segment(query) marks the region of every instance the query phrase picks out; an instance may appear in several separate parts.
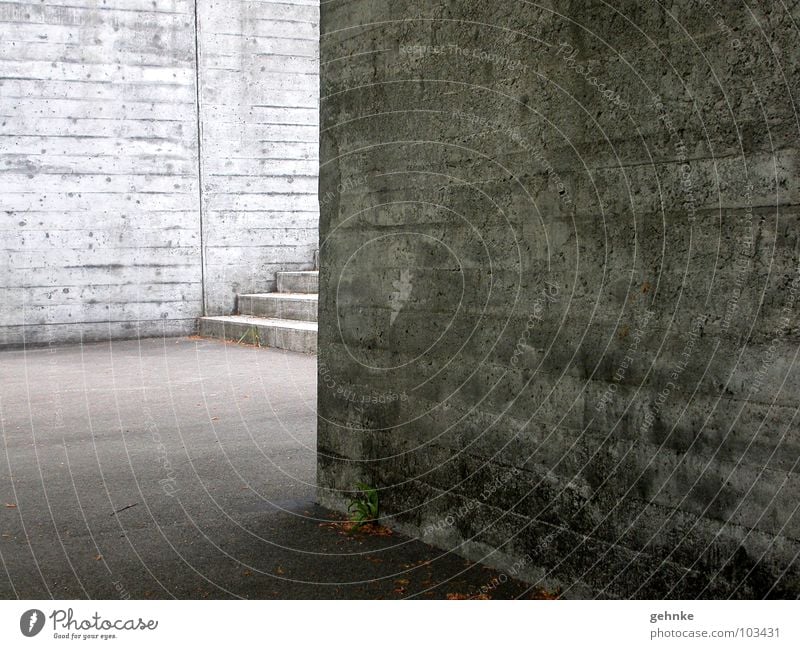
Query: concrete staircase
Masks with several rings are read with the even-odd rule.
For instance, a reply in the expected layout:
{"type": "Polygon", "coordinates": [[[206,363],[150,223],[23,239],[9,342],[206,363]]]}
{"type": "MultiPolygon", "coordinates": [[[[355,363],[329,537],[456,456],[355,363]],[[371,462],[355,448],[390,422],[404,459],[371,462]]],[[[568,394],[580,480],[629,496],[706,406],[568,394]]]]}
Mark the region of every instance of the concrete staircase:
{"type": "Polygon", "coordinates": [[[237,299],[237,315],[205,317],[199,319],[199,336],[221,339],[306,353],[317,353],[317,343],[318,271],[277,272],[277,293],[238,294],[237,299]]]}

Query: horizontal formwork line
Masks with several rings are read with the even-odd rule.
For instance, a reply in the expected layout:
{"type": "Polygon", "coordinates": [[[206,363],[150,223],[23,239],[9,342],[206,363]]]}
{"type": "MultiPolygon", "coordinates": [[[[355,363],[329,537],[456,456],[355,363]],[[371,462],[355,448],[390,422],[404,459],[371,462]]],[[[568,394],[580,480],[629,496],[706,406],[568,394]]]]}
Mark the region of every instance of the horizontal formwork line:
{"type": "MultiPolygon", "coordinates": [[[[17,20],[6,20],[0,21],[0,25],[17,26],[28,26],[36,28],[46,27],[65,28],[87,29],[88,30],[101,28],[103,24],[84,23],[80,22],[72,23],[65,23],[49,22],[45,20],[36,22],[17,20]]],[[[191,14],[182,14],[171,12],[150,12],[156,14],[188,17],[191,14]]],[[[137,31],[137,26],[135,25],[123,25],[123,28],[133,31],[137,31]]],[[[108,9],[111,11],[127,11],[125,10],[108,9]]],[[[32,5],[36,7],[42,5],[32,5]]]]}
{"type": "Polygon", "coordinates": [[[253,19],[257,22],[284,23],[306,24],[307,25],[315,26],[319,23],[317,20],[307,20],[287,18],[274,18],[261,18],[257,17],[253,19]]]}
{"type": "Polygon", "coordinates": [[[319,41],[315,38],[311,38],[282,36],[263,36],[254,34],[236,33],[232,33],[217,31],[212,31],[214,32],[204,34],[207,36],[228,36],[246,39],[247,40],[261,40],[280,41],[289,41],[294,42],[313,43],[315,44],[319,41]]]}
{"type": "MultiPolygon", "coordinates": [[[[34,120],[39,121],[66,120],[75,123],[86,121],[102,121],[126,123],[134,121],[137,122],[146,122],[156,124],[169,123],[192,124],[196,123],[194,119],[167,119],[159,118],[111,117],[94,116],[90,117],[80,117],[47,115],[49,116],[36,116],[34,120]]],[[[6,114],[0,113],[0,117],[11,118],[20,118],[20,114],[6,114]]],[[[42,135],[37,135],[37,137],[49,137],[42,135]]],[[[124,138],[127,136],[119,136],[124,138]]]]}
{"type": "MultiPolygon", "coordinates": [[[[0,328],[21,328],[36,329],[49,326],[77,326],[95,324],[134,324],[142,322],[189,321],[195,321],[197,317],[178,317],[176,318],[163,318],[141,319],[111,320],[105,320],[95,321],[89,320],[73,322],[52,322],[36,324],[12,324],[0,325],[0,328]]],[[[198,299],[192,301],[199,301],[199,297],[198,299]]]]}
{"type": "MultiPolygon", "coordinates": [[[[267,226],[262,227],[250,226],[243,228],[245,234],[251,234],[263,232],[312,232],[319,229],[315,225],[299,226],[284,226],[276,225],[271,227],[267,226]]],[[[298,244],[260,244],[256,243],[250,244],[227,244],[223,245],[216,245],[206,244],[212,247],[225,247],[229,245],[232,247],[275,247],[292,246],[298,244]]],[[[223,235],[227,234],[226,229],[215,230],[212,225],[206,225],[212,235],[216,233],[223,235]]]]}
{"type": "Polygon", "coordinates": [[[267,0],[242,0],[250,4],[255,4],[280,5],[288,7],[296,7],[300,6],[307,7],[319,7],[319,1],[301,2],[287,2],[267,0]]]}
{"type": "MultiPolygon", "coordinates": [[[[146,14],[159,14],[179,16],[190,16],[190,12],[185,13],[153,9],[133,9],[113,7],[105,7],[97,5],[88,6],[84,5],[52,4],[41,3],[33,6],[40,7],[45,7],[56,10],[63,9],[67,9],[90,12],[98,11],[127,13],[146,14]]],[[[17,2],[4,2],[1,4],[15,5],[23,7],[30,6],[25,4],[17,2]]],[[[20,24],[20,21],[0,21],[0,25],[3,22],[16,24],[20,24]]],[[[38,25],[43,24],[49,25],[54,23],[21,23],[38,25]]]]}
{"type": "MultiPolygon", "coordinates": [[[[237,214],[242,213],[265,214],[270,214],[271,212],[260,209],[256,209],[252,210],[248,209],[210,209],[205,213],[210,214],[237,214]]],[[[286,210],[276,210],[275,213],[304,214],[317,214],[317,211],[303,210],[290,211],[286,210]]]]}
{"type": "MultiPolygon", "coordinates": [[[[107,227],[93,225],[84,227],[57,227],[58,224],[45,224],[46,232],[84,232],[88,231],[102,233],[119,233],[122,225],[125,233],[135,232],[150,233],[162,232],[166,233],[195,231],[197,227],[188,227],[177,225],[168,225],[164,223],[131,227],[127,219],[122,219],[107,227]]],[[[29,232],[35,233],[44,231],[42,227],[28,227],[21,226],[17,228],[0,228],[0,232],[24,233],[29,232]]],[[[56,213],[68,216],[75,214],[85,214],[86,210],[61,210],[56,213]]],[[[187,216],[197,216],[197,209],[181,212],[187,216]]],[[[158,217],[157,213],[146,211],[147,216],[158,217]]],[[[25,212],[26,217],[30,214],[25,212]]]]}
{"type": "Polygon", "coordinates": [[[270,143],[293,144],[314,144],[318,143],[318,139],[312,140],[296,140],[262,139],[257,139],[256,142],[263,143],[270,143]]]}
{"type": "Polygon", "coordinates": [[[291,178],[295,179],[297,178],[316,179],[319,177],[315,174],[300,174],[296,173],[278,174],[269,174],[265,173],[261,174],[256,173],[254,174],[225,174],[209,173],[207,177],[214,178],[212,177],[227,178],[254,178],[258,179],[285,178],[291,178]]]}
{"type": "MultiPolygon", "coordinates": [[[[290,25],[306,25],[312,27],[318,27],[318,21],[314,20],[308,20],[284,18],[256,18],[249,19],[256,23],[262,23],[273,24],[280,28],[283,24],[290,25]]],[[[205,35],[216,36],[237,36],[249,38],[271,38],[271,37],[258,34],[248,33],[234,34],[215,30],[212,26],[205,29],[205,35]]],[[[284,40],[316,40],[313,39],[298,37],[274,37],[284,40]]]]}
{"type": "MultiPolygon", "coordinates": [[[[13,266],[11,270],[20,271],[30,271],[51,270],[55,269],[62,270],[75,270],[98,271],[106,272],[110,270],[139,269],[155,268],[160,269],[171,269],[184,268],[195,269],[197,264],[191,263],[185,263],[184,260],[176,260],[170,263],[163,262],[158,263],[138,264],[122,264],[116,263],[98,264],[62,265],[55,266],[51,264],[43,266],[13,266]]],[[[138,247],[128,247],[127,250],[142,250],[138,247]]],[[[16,251],[22,254],[26,254],[26,251],[16,251]]],[[[79,251],[86,251],[82,247],[79,251]]],[[[193,250],[193,248],[186,248],[186,250],[193,250]]],[[[199,245],[194,247],[199,249],[199,245]]]]}
{"type": "MultiPolygon", "coordinates": [[[[77,172],[73,171],[61,172],[38,171],[33,173],[36,178],[51,176],[64,177],[75,177],[80,178],[95,177],[99,180],[108,177],[124,177],[132,179],[140,179],[144,180],[152,178],[190,179],[195,180],[196,176],[192,174],[168,173],[128,173],[106,172],[95,173],[91,172],[77,172]]],[[[27,173],[21,173],[11,170],[0,170],[0,176],[13,175],[29,177],[27,173]]]]}
{"type": "Polygon", "coordinates": [[[317,214],[317,210],[293,210],[283,209],[267,210],[263,209],[257,210],[244,210],[238,209],[234,210],[228,209],[212,209],[207,210],[206,214],[225,215],[225,214],[234,215],[239,213],[246,212],[257,214],[270,215],[276,214],[283,215],[313,215],[317,214]]]}
{"type": "MultiPolygon", "coordinates": [[[[315,106],[285,105],[263,104],[250,104],[250,108],[286,109],[315,110],[319,109],[315,106]]],[[[221,104],[205,103],[204,107],[222,107],[227,108],[230,104],[221,104]]]]}
{"type": "MultiPolygon", "coordinates": [[[[58,139],[96,139],[157,142],[180,143],[181,139],[171,137],[131,135],[127,136],[105,135],[55,134],[27,133],[18,132],[16,133],[0,133],[0,137],[5,138],[21,138],[25,137],[29,138],[58,139]]],[[[157,123],[156,119],[153,123],[157,123]]]]}
{"type": "MultiPolygon", "coordinates": [[[[190,82],[185,83],[158,81],[131,81],[109,80],[98,79],[92,80],[87,80],[75,78],[57,77],[3,76],[0,76],[0,81],[20,81],[43,82],[60,82],[74,84],[97,84],[107,86],[139,86],[145,88],[165,87],[170,88],[176,87],[181,88],[193,88],[194,84],[190,82]]],[[[81,98],[75,100],[80,101],[90,100],[90,98],[81,98]]],[[[11,95],[6,95],[5,97],[22,98],[11,95]]],[[[36,99],[42,98],[37,96],[36,99]]]]}
{"type": "MultiPolygon", "coordinates": [[[[203,70],[218,71],[233,72],[241,74],[242,72],[242,68],[221,67],[215,66],[207,66],[203,70]]],[[[293,75],[299,76],[300,75],[312,75],[316,76],[316,73],[311,72],[293,71],[285,72],[286,76],[293,75]]],[[[277,70],[268,70],[267,72],[281,73],[281,71],[277,70]]]]}
{"type": "Polygon", "coordinates": [[[154,287],[163,286],[186,286],[201,285],[201,281],[182,280],[180,281],[162,281],[128,282],[127,284],[113,283],[94,283],[89,286],[82,284],[27,284],[23,286],[8,286],[0,287],[0,290],[11,291],[23,291],[31,289],[58,290],[65,288],[80,290],[92,290],[98,288],[118,288],[121,286],[150,286],[154,287]]]}
{"type": "MultiPolygon", "coordinates": [[[[49,59],[35,59],[27,58],[23,59],[3,58],[0,63],[16,62],[27,63],[37,63],[50,64],[51,69],[58,69],[58,65],[79,66],[86,68],[97,67],[112,68],[121,73],[131,70],[145,70],[160,69],[192,72],[194,68],[189,58],[185,59],[185,65],[166,65],[154,63],[129,63],[102,61],[93,61],[60,59],[56,61],[49,59]],[[52,63],[57,63],[54,68],[52,63]]],[[[147,53],[132,50],[126,50],[131,54],[147,53]]],[[[86,80],[87,83],[97,82],[103,83],[103,80],[86,80]]],[[[181,60],[170,56],[169,60],[173,62],[181,60]]],[[[42,44],[48,44],[48,41],[33,41],[42,44]]],[[[133,80],[130,84],[137,84],[133,80]]]]}
{"type": "MultiPolygon", "coordinates": [[[[247,53],[248,56],[257,57],[265,57],[278,56],[290,58],[306,58],[315,61],[319,61],[319,57],[314,55],[306,55],[299,52],[282,52],[262,51],[252,52],[253,51],[247,53]]],[[[235,51],[226,51],[218,50],[213,55],[217,57],[222,57],[241,58],[240,54],[235,51]]]]}
{"type": "MultiPolygon", "coordinates": [[[[192,156],[178,156],[162,153],[130,153],[122,155],[92,153],[89,157],[92,159],[107,158],[114,160],[148,159],[153,162],[173,161],[176,162],[192,162],[196,158],[192,156]]],[[[77,154],[60,154],[46,152],[48,153],[18,153],[8,154],[0,153],[0,157],[11,157],[34,158],[41,157],[52,158],[75,158],[77,154]]],[[[96,172],[85,172],[89,175],[93,175],[96,172]]]]}
{"type": "MultiPolygon", "coordinates": [[[[228,126],[244,128],[254,126],[297,126],[313,128],[318,128],[318,124],[303,122],[288,122],[266,121],[249,121],[245,124],[241,124],[243,122],[214,119],[215,126],[228,126]]],[[[213,114],[215,111],[208,111],[213,114]]],[[[295,110],[293,109],[285,109],[288,110],[295,110]]]]}
{"type": "MultiPolygon", "coordinates": [[[[119,212],[109,215],[108,210],[104,208],[100,208],[96,210],[81,209],[75,210],[54,209],[52,210],[3,210],[2,213],[9,214],[15,214],[19,216],[31,217],[39,215],[60,214],[82,214],[112,216],[124,217],[141,215],[143,210],[137,210],[136,215],[130,215],[126,212],[119,212]]],[[[145,210],[144,213],[150,216],[169,215],[169,216],[182,214],[187,215],[197,215],[196,209],[182,210],[169,210],[159,209],[157,210],[145,210]]],[[[103,228],[99,225],[96,229],[100,231],[104,229],[112,230],[116,227],[103,228]]],[[[153,229],[163,228],[163,226],[153,226],[153,229]]],[[[137,228],[138,229],[152,229],[150,228],[137,228]]],[[[276,210],[276,212],[282,212],[282,210],[276,210]]]]}
{"type": "Polygon", "coordinates": [[[311,55],[296,53],[260,52],[248,52],[243,54],[240,52],[233,52],[229,53],[216,51],[208,58],[219,57],[228,57],[240,59],[244,57],[269,57],[306,59],[312,61],[318,61],[320,57],[311,55]]]}
{"type": "Polygon", "coordinates": [[[216,160],[250,160],[273,161],[290,161],[297,162],[295,161],[308,162],[318,162],[318,158],[299,157],[289,157],[283,156],[279,157],[265,156],[222,156],[221,158],[217,156],[212,156],[216,160]]]}
{"type": "MultiPolygon", "coordinates": [[[[261,192],[257,191],[248,191],[236,190],[231,192],[214,190],[212,188],[211,193],[215,196],[240,196],[244,197],[251,196],[272,196],[305,197],[316,196],[318,195],[316,191],[291,192],[289,191],[265,191],[261,192]]],[[[126,193],[124,192],[113,192],[116,193],[126,193]]],[[[36,194],[41,192],[32,192],[36,194]]]]}
{"type": "MultiPolygon", "coordinates": [[[[306,54],[302,54],[299,52],[248,52],[246,56],[263,57],[277,56],[292,59],[308,59],[311,61],[319,61],[319,57],[317,56],[306,54]]],[[[222,57],[241,58],[241,54],[238,52],[215,51],[213,56],[222,57]]]]}
{"type": "MultiPolygon", "coordinates": [[[[263,70],[260,74],[266,75],[271,73],[272,74],[290,77],[297,77],[301,76],[316,77],[319,75],[318,71],[304,71],[294,70],[290,71],[272,70],[263,70]]],[[[206,70],[212,70],[218,68],[207,67],[206,70]]],[[[282,90],[291,90],[291,88],[282,88],[282,90]]],[[[240,69],[236,69],[235,71],[240,71],[240,69]]],[[[208,85],[207,81],[204,85],[208,85]]],[[[228,68],[224,69],[228,71],[228,68]]]]}
{"type": "MultiPolygon", "coordinates": [[[[210,249],[212,248],[216,250],[229,250],[232,248],[275,248],[279,249],[290,248],[297,248],[302,246],[296,243],[273,243],[265,245],[259,245],[257,244],[249,246],[242,244],[232,244],[223,242],[218,245],[211,243],[206,243],[205,248],[210,249]]],[[[306,230],[312,230],[315,228],[306,228],[306,230]]]]}
{"type": "MultiPolygon", "coordinates": [[[[278,162],[282,161],[289,162],[309,162],[313,163],[318,161],[317,160],[304,157],[291,157],[269,158],[250,157],[240,156],[228,156],[220,157],[215,155],[213,156],[206,154],[204,160],[208,158],[218,162],[221,161],[237,160],[248,161],[274,161],[278,162]]],[[[29,154],[33,156],[37,154],[29,154]]]]}
{"type": "MultiPolygon", "coordinates": [[[[198,243],[191,245],[165,245],[161,246],[153,245],[99,245],[93,250],[108,251],[106,250],[121,251],[140,251],[145,252],[149,251],[168,250],[195,251],[200,248],[199,240],[198,243]]],[[[38,248],[20,247],[0,249],[0,251],[12,253],[16,255],[27,255],[32,253],[45,252],[53,252],[55,249],[65,253],[72,252],[86,252],[86,246],[77,245],[74,247],[58,246],[53,246],[38,248]]],[[[57,264],[51,263],[43,266],[33,267],[12,267],[12,270],[30,268],[57,268],[62,267],[57,264]]],[[[185,265],[186,264],[172,264],[167,261],[162,265],[166,267],[185,265]]],[[[81,268],[81,266],[70,266],[66,268],[81,268]]]]}
{"type": "MultiPolygon", "coordinates": [[[[29,96],[4,95],[4,99],[34,100],[41,101],[70,101],[78,103],[92,102],[93,103],[106,103],[125,106],[139,104],[150,106],[181,106],[194,107],[194,103],[190,102],[168,102],[156,101],[134,100],[123,100],[120,98],[77,98],[63,97],[37,96],[33,97],[29,96]]],[[[178,87],[191,87],[187,85],[178,87]]],[[[0,76],[0,80],[4,79],[0,76]]]]}
{"type": "MultiPolygon", "coordinates": [[[[193,68],[187,58],[185,66],[150,64],[134,64],[120,61],[119,65],[134,69],[153,68],[171,69],[181,71],[193,72],[193,68]]],[[[60,62],[71,66],[93,66],[108,65],[108,57],[87,60],[85,59],[73,59],[66,55],[61,55],[60,62]]],[[[52,63],[51,59],[27,58],[21,58],[6,56],[0,60],[4,62],[26,64],[43,64],[52,63]]],[[[88,83],[117,84],[140,85],[154,85],[159,82],[129,81],[95,79],[85,81],[88,83]]],[[[72,80],[63,78],[38,79],[45,81],[61,81],[66,82],[72,80]]],[[[141,52],[129,51],[131,58],[141,57],[141,52]]],[[[164,60],[172,62],[178,60],[173,56],[164,55],[164,60]]],[[[16,77],[8,77],[12,80],[16,77]]]]}
{"type": "MultiPolygon", "coordinates": [[[[141,305],[150,305],[157,304],[166,306],[169,305],[184,305],[187,300],[179,299],[138,299],[146,296],[135,294],[130,299],[116,300],[94,299],[90,306],[116,306],[125,305],[133,307],[141,305]]],[[[75,302],[67,301],[56,302],[52,300],[45,302],[19,301],[16,308],[31,308],[37,310],[63,308],[69,308],[77,305],[75,302]]],[[[142,293],[142,291],[137,291],[137,293],[142,293]]],[[[81,306],[85,306],[82,302],[81,306]]]]}
{"type": "MultiPolygon", "coordinates": [[[[33,44],[59,46],[79,47],[82,45],[73,41],[42,40],[37,38],[31,40],[27,40],[24,38],[17,38],[12,42],[15,44],[33,44]]],[[[139,50],[120,48],[117,52],[132,53],[151,53],[149,50],[139,50]]],[[[59,25],[48,24],[47,27],[59,27],[59,25]]],[[[191,59],[187,57],[186,59],[175,59],[190,61],[191,59]]],[[[182,51],[180,47],[179,49],[174,51],[182,51]]],[[[173,51],[168,49],[167,48],[166,52],[173,51]]]]}
{"type": "MultiPolygon", "coordinates": [[[[69,198],[79,198],[86,195],[101,195],[110,196],[131,195],[135,196],[146,195],[154,195],[173,196],[177,197],[196,194],[196,188],[189,187],[184,191],[163,192],[165,191],[126,190],[110,191],[89,191],[78,188],[67,190],[57,190],[51,189],[47,190],[27,191],[4,191],[3,195],[44,195],[48,197],[57,196],[65,196],[69,198]]],[[[84,210],[64,210],[65,213],[78,212],[84,212],[84,210]]],[[[234,193],[229,194],[218,194],[221,195],[237,195],[234,193]]],[[[0,172],[0,179],[4,175],[0,172]]]]}

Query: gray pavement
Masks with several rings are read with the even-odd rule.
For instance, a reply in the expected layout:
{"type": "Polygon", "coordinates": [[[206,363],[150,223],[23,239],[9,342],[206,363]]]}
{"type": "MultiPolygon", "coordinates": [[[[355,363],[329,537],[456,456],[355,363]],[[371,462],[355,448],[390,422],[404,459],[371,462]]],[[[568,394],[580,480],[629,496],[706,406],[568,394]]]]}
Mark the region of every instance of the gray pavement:
{"type": "Polygon", "coordinates": [[[336,522],[342,517],[315,505],[316,358],[302,354],[195,339],[165,338],[0,351],[0,598],[380,598],[473,596],[488,584],[491,598],[520,597],[526,587],[496,573],[401,535],[347,534],[336,522]]]}

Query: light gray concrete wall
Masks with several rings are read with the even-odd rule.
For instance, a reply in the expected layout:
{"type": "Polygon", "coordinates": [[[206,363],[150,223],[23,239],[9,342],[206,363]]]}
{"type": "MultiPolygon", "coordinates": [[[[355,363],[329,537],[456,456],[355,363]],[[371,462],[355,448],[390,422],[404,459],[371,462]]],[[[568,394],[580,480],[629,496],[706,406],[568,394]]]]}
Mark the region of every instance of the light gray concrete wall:
{"type": "Polygon", "coordinates": [[[209,313],[230,313],[236,292],[268,290],[274,286],[275,270],[309,269],[317,246],[318,2],[279,2],[199,0],[197,18],[192,0],[112,0],[108,2],[51,0],[46,3],[0,3],[0,226],[0,345],[192,332],[205,303],[209,313]],[[200,83],[199,109],[196,83],[198,54],[200,83]]]}
{"type": "Polygon", "coordinates": [[[201,82],[202,164],[206,300],[208,315],[228,314],[233,310],[236,292],[274,291],[276,270],[306,270],[312,268],[318,239],[317,177],[318,165],[319,0],[199,0],[199,42],[201,82]]]}
{"type": "Polygon", "coordinates": [[[350,0],[322,5],[321,149],[319,475],[321,500],[342,508],[358,479],[379,487],[383,511],[396,526],[569,596],[592,594],[629,597],[795,597],[800,588],[800,494],[797,363],[800,229],[798,225],[798,18],[774,3],[660,3],[586,1],[551,4],[350,0]]]}
{"type": "Polygon", "coordinates": [[[0,345],[191,332],[201,305],[201,282],[193,3],[186,0],[111,0],[101,4],[92,0],[49,0],[45,2],[0,3],[0,205],[0,345]]]}

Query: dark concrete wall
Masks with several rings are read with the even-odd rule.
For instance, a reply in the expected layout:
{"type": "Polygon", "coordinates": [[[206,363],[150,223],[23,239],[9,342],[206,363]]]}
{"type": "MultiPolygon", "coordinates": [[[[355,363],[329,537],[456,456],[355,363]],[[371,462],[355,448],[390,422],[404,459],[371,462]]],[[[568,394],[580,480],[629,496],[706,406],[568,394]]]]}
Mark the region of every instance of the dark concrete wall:
{"type": "Polygon", "coordinates": [[[357,479],[379,486],[383,511],[396,526],[569,596],[676,597],[794,597],[800,588],[799,446],[798,299],[800,293],[797,165],[798,15],[772,3],[708,3],[564,2],[553,8],[521,3],[336,1],[322,5],[319,464],[320,497],[341,508],[357,479]]]}

